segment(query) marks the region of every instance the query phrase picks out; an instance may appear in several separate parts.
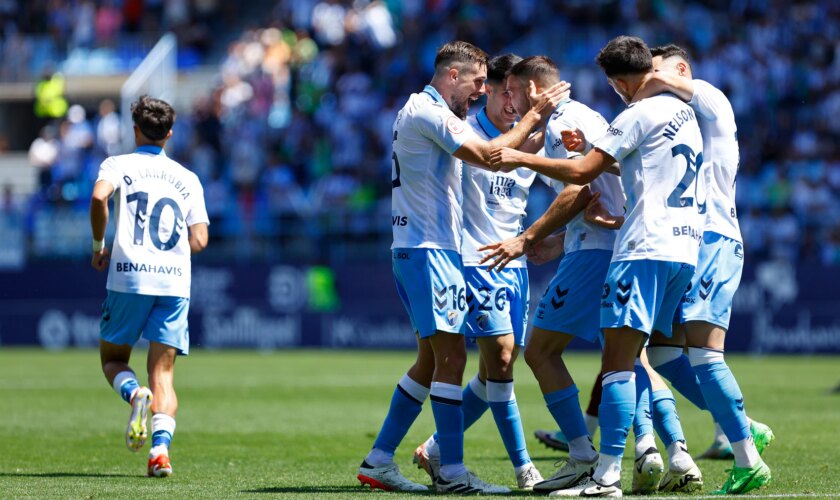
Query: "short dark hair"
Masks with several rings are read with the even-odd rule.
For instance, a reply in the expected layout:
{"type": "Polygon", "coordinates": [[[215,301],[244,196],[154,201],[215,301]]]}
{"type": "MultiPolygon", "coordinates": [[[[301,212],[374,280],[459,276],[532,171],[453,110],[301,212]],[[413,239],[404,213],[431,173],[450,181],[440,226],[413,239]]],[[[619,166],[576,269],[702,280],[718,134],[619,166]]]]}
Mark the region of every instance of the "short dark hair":
{"type": "Polygon", "coordinates": [[[608,77],[619,75],[624,75],[646,73],[652,69],[652,59],[651,52],[643,40],[637,37],[625,36],[619,36],[609,41],[601,50],[595,60],[608,77]]]}
{"type": "Polygon", "coordinates": [[[511,69],[511,68],[522,60],[520,56],[513,54],[505,54],[492,57],[487,64],[487,82],[495,84],[503,82],[507,74],[511,69]]]}
{"type": "Polygon", "coordinates": [[[159,141],[165,139],[172,127],[175,120],[176,113],[170,104],[162,100],[143,95],[131,105],[131,115],[134,123],[145,137],[153,141],[159,141]]]}
{"type": "Polygon", "coordinates": [[[691,68],[691,62],[686,50],[679,46],[674,44],[665,45],[656,47],[650,49],[652,56],[655,57],[660,56],[663,60],[674,56],[682,58],[691,68]]]}
{"type": "Polygon", "coordinates": [[[510,74],[523,79],[532,79],[542,80],[546,77],[551,77],[559,79],[559,70],[557,66],[550,57],[541,55],[527,57],[518,63],[510,70],[510,74]]]}
{"type": "Polygon", "coordinates": [[[436,71],[441,68],[456,63],[463,63],[467,64],[476,63],[480,65],[486,66],[488,62],[488,56],[484,51],[469,42],[459,41],[452,41],[443,45],[437,52],[434,65],[436,71]]]}

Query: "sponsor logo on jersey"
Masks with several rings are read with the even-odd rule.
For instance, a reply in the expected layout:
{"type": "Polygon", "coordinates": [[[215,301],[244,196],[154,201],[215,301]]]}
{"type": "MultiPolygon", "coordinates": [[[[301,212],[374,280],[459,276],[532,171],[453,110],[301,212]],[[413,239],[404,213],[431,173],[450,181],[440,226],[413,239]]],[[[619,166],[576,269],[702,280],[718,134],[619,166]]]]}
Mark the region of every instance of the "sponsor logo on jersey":
{"type": "Polygon", "coordinates": [[[160,274],[164,274],[178,276],[183,276],[182,268],[175,266],[159,266],[152,264],[124,262],[115,262],[115,268],[116,272],[136,272],[160,274]]]}
{"type": "Polygon", "coordinates": [[[508,198],[512,196],[512,190],[516,183],[515,179],[500,175],[494,175],[491,181],[488,194],[503,198],[508,198]]]}
{"type": "Polygon", "coordinates": [[[685,225],[687,226],[676,226],[672,227],[673,236],[688,236],[698,241],[702,241],[703,232],[695,228],[685,225]]]}
{"type": "Polygon", "coordinates": [[[456,117],[455,116],[451,116],[447,118],[446,125],[447,129],[454,134],[461,134],[464,130],[464,122],[456,117]]]}
{"type": "Polygon", "coordinates": [[[397,226],[402,227],[407,226],[408,220],[408,216],[392,215],[392,226],[397,226]]]}
{"type": "Polygon", "coordinates": [[[623,136],[623,131],[614,127],[611,125],[607,128],[607,133],[616,136],[623,136]]]}

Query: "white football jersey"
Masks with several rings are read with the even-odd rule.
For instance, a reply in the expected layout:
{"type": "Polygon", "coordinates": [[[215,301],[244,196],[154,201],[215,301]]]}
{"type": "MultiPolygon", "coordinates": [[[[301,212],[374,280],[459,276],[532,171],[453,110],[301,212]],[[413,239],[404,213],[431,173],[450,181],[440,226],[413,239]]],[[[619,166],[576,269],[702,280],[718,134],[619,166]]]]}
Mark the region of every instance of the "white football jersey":
{"type": "Polygon", "coordinates": [[[735,203],[736,177],[739,164],[739,147],[737,137],[737,128],[733,109],[727,97],[717,88],[705,81],[693,79],[694,94],[688,103],[696,112],[703,140],[704,163],[710,172],[707,214],[705,230],[714,232],[738,241],[742,241],[735,203]]]}
{"type": "MultiPolygon", "coordinates": [[[[462,248],[462,257],[464,266],[478,266],[483,255],[476,250],[483,246],[517,236],[523,231],[522,222],[526,214],[526,207],[529,190],[537,174],[529,169],[520,168],[508,173],[492,172],[464,164],[463,195],[464,226],[462,248]]],[[[468,117],[467,122],[480,138],[489,141],[503,133],[496,128],[487,116],[485,107],[476,114],[468,117]]],[[[526,256],[509,263],[506,267],[517,268],[526,267],[526,256]]]]}
{"type": "Polygon", "coordinates": [[[593,145],[621,163],[621,178],[626,198],[625,222],[617,235],[612,261],[641,260],[655,260],[696,264],[705,218],[706,188],[703,182],[695,182],[703,178],[702,150],[703,142],[693,109],[672,94],[660,94],[631,105],[612,122],[604,136],[593,141],[593,145]]]}
{"type": "Polygon", "coordinates": [[[114,218],[116,227],[106,288],[118,292],[161,296],[190,297],[191,267],[188,228],[197,223],[209,223],[202,187],[196,175],[168,157],[161,149],[153,146],[142,146],[130,154],[109,157],[101,165],[97,181],[104,180],[114,187],[114,218]]]}
{"type": "Polygon", "coordinates": [[[434,87],[427,85],[421,93],[412,94],[398,114],[393,127],[392,216],[393,241],[392,248],[431,248],[460,251],[462,234],[462,162],[451,155],[468,140],[477,137],[471,128],[454,114],[434,87]]]}
{"type": "MultiPolygon", "coordinates": [[[[549,120],[546,128],[545,147],[546,157],[561,159],[580,157],[579,153],[567,151],[562,144],[561,131],[580,129],[586,138],[598,138],[604,135],[609,125],[601,115],[587,106],[574,100],[570,100],[560,104],[549,120]]],[[[617,232],[585,222],[583,211],[574,217],[566,226],[564,250],[568,253],[579,250],[595,249],[612,250],[617,232]]],[[[605,172],[589,184],[593,192],[597,191],[601,193],[600,201],[611,214],[620,215],[624,213],[625,200],[619,177],[605,172]]]]}

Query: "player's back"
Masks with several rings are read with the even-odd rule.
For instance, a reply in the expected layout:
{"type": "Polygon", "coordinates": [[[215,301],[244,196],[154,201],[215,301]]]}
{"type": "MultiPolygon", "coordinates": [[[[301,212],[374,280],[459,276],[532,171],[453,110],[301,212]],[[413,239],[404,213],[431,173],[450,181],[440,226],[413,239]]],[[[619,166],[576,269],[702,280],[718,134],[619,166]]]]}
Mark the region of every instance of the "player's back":
{"type": "Polygon", "coordinates": [[[110,157],[103,162],[99,179],[109,181],[115,188],[115,217],[116,230],[106,288],[113,291],[150,295],[190,297],[191,268],[188,229],[192,224],[208,222],[202,187],[196,175],[168,157],[158,147],[142,146],[134,153],[110,157]]]}
{"type": "Polygon", "coordinates": [[[702,237],[706,196],[704,184],[696,182],[697,170],[703,168],[702,139],[694,111],[685,103],[672,94],[662,94],[632,104],[615,119],[601,139],[595,141],[594,145],[620,162],[622,183],[627,200],[624,224],[618,234],[614,250],[613,261],[645,259],[687,263],[696,266],[699,242],[702,237]]]}
{"type": "MultiPolygon", "coordinates": [[[[526,169],[516,169],[509,173],[493,172],[464,163],[463,182],[463,220],[464,224],[462,248],[462,258],[465,265],[478,265],[482,257],[476,248],[517,236],[522,230],[522,221],[525,217],[528,194],[536,176],[536,172],[526,169]]],[[[495,127],[486,114],[486,107],[477,113],[468,117],[467,123],[480,138],[489,141],[504,133],[495,127]]],[[[526,260],[524,256],[510,263],[506,267],[526,267],[526,260]]]]}
{"type": "Polygon", "coordinates": [[[462,223],[462,188],[461,184],[462,162],[451,155],[468,139],[474,135],[470,128],[450,110],[447,104],[434,87],[427,85],[422,92],[411,95],[405,105],[399,112],[393,127],[392,217],[393,241],[392,248],[433,248],[460,251],[462,223]]]}
{"type": "Polygon", "coordinates": [[[703,139],[704,163],[710,172],[706,225],[705,229],[741,242],[741,236],[735,204],[736,178],[739,162],[739,149],[734,111],[729,101],[721,91],[705,81],[693,79],[694,94],[689,104],[695,110],[703,139]]]}
{"type": "MultiPolygon", "coordinates": [[[[600,138],[607,130],[609,125],[600,113],[577,101],[570,100],[561,104],[549,120],[546,128],[545,151],[547,157],[561,159],[579,157],[579,153],[568,152],[564,147],[561,136],[561,131],[580,129],[586,138],[600,138]]],[[[616,231],[600,227],[585,221],[584,213],[580,212],[566,225],[565,252],[567,253],[579,250],[594,249],[612,250],[615,242],[616,231]]],[[[601,193],[600,201],[610,213],[619,214],[623,213],[625,201],[620,179],[615,175],[604,173],[591,182],[590,187],[592,191],[601,193]]]]}

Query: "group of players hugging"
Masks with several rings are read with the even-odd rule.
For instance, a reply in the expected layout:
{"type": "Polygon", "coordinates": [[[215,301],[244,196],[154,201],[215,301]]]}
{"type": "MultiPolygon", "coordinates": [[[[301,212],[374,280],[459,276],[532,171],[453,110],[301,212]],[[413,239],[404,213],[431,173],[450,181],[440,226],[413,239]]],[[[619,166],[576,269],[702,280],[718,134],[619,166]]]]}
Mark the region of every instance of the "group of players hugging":
{"type": "Polygon", "coordinates": [[[394,453],[429,397],[437,432],[416,448],[413,462],[426,471],[438,493],[505,494],[510,489],[481,480],[464,465],[464,434],[489,408],[513,466],[519,488],[561,496],[622,496],[621,462],[630,428],[636,437],[632,493],[693,492],[703,488],[703,474],[689,454],[672,393],[661,377],[714,419],[717,437],[707,456],[734,458],[734,464],[717,494],[742,494],[769,483],[772,474],[760,455],[774,437],[769,427],[747,418],[742,393],[724,358],[724,340],[743,266],[743,246],[735,206],[735,178],[740,161],[734,112],[725,94],[707,82],[694,78],[687,52],[674,44],[651,49],[638,37],[620,36],[607,43],[595,58],[611,86],[628,107],[610,123],[585,104],[570,99],[571,89],[550,57],[506,54],[490,58],[480,49],[464,41],[449,42],[438,50],[432,82],[408,99],[393,124],[392,254],[395,283],[417,338],[417,359],[398,383],[379,434],[358,471],[358,480],[374,489],[419,492],[429,488],[405,478],[393,460],[394,453]],[[535,376],[570,456],[545,480],[529,458],[514,390],[513,365],[524,343],[530,295],[526,259],[540,264],[562,256],[557,271],[537,306],[524,357],[535,376]],[[564,350],[575,337],[601,345],[602,366],[587,416],[581,409],[577,387],[563,360],[564,350]],[[558,193],[549,208],[528,229],[522,226],[530,187],[538,176],[558,193]],[[465,336],[478,344],[479,372],[462,388],[466,357],[465,336]],[[471,102],[486,94],[486,105],[477,114],[466,116],[471,102]],[[667,467],[656,446],[654,429],[667,448],[667,467]],[[600,451],[593,447],[592,435],[600,427],[600,451]]]}

